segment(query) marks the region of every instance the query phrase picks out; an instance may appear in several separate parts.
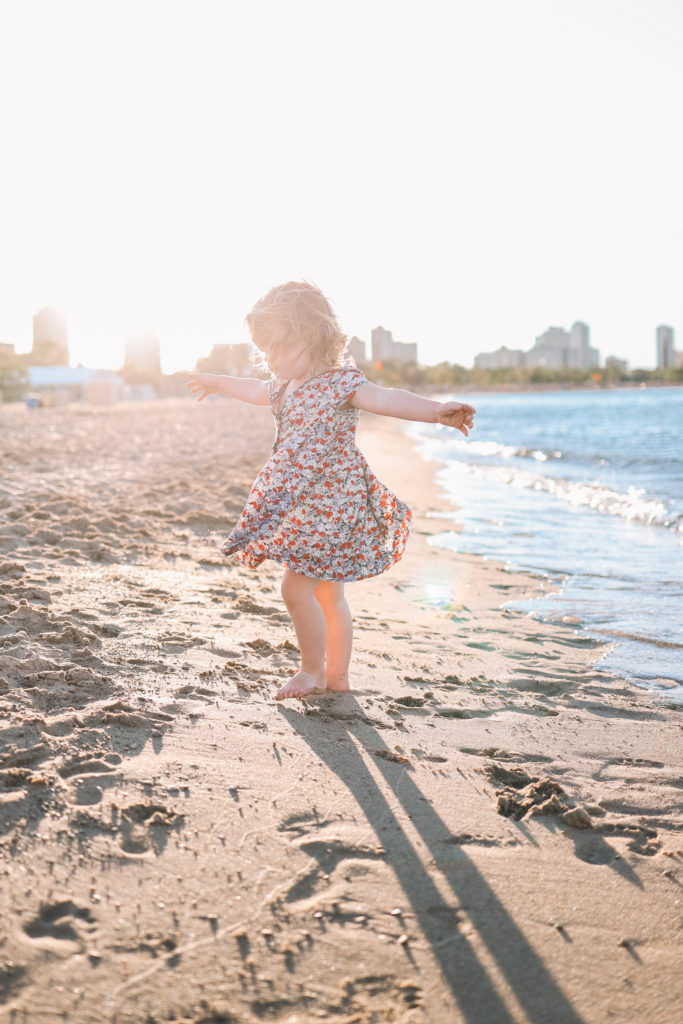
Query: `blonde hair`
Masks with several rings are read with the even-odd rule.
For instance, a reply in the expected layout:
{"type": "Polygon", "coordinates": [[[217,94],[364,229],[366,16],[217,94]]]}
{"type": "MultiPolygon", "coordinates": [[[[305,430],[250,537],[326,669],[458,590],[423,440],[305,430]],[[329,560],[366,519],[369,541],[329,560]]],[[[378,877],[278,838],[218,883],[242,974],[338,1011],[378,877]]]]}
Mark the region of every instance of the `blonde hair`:
{"type": "Polygon", "coordinates": [[[273,350],[301,341],[305,342],[313,365],[334,368],[345,364],[344,352],[347,346],[347,337],[342,331],[330,302],[318,287],[307,281],[291,281],[274,287],[264,296],[258,300],[245,318],[254,344],[265,357],[266,363],[273,350]]]}

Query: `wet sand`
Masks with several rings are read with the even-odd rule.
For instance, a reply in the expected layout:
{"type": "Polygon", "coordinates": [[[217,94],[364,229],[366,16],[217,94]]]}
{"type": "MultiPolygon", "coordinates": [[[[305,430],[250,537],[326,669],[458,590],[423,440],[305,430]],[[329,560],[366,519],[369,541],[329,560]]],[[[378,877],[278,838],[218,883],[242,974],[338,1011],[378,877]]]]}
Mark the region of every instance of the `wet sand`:
{"type": "Polygon", "coordinates": [[[272,695],[297,663],[293,632],[279,594],[280,569],[268,561],[256,572],[232,565],[207,540],[208,531],[228,532],[273,441],[270,413],[221,399],[33,410],[0,406],[0,839],[0,1020],[15,1022],[193,1022],[282,1021],[586,1024],[605,1021],[674,1024],[680,1013],[683,889],[682,749],[679,711],[594,667],[598,648],[567,626],[542,624],[501,606],[537,591],[539,580],[428,545],[444,508],[430,465],[420,460],[396,422],[363,418],[358,439],[376,473],[413,507],[415,523],[407,554],[388,574],[347,588],[357,630],[351,693],[277,704],[272,695]]]}

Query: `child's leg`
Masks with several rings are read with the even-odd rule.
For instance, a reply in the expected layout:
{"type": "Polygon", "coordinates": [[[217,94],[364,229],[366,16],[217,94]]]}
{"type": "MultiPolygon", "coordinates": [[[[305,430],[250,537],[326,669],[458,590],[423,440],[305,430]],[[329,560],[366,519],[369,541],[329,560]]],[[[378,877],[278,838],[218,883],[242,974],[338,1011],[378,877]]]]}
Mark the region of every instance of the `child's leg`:
{"type": "Polygon", "coordinates": [[[320,581],[296,573],[285,568],[281,590],[288,611],[293,621],[301,656],[301,669],[276,693],[276,699],[305,696],[308,692],[325,689],[325,674],[324,670],[326,635],[325,619],[320,605],[314,595],[320,581]]]}
{"type": "Polygon", "coordinates": [[[337,691],[349,691],[348,670],[351,656],[353,633],[351,613],[344,595],[344,583],[323,580],[315,590],[315,597],[323,611],[326,625],[326,661],[325,676],[327,689],[337,691]]]}

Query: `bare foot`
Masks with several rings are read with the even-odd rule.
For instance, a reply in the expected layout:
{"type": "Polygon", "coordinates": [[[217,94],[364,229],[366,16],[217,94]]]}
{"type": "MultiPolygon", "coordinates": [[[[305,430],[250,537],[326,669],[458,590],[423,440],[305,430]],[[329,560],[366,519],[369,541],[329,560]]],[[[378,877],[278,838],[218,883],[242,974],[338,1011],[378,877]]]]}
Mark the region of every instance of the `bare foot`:
{"type": "Polygon", "coordinates": [[[326,676],[326,688],[328,691],[339,692],[348,692],[350,688],[348,673],[344,673],[343,675],[333,676],[326,676]]]}
{"type": "Polygon", "coordinates": [[[325,683],[322,673],[318,676],[299,670],[291,679],[278,690],[275,696],[275,700],[281,700],[289,698],[303,698],[309,695],[325,691],[325,683]]]}

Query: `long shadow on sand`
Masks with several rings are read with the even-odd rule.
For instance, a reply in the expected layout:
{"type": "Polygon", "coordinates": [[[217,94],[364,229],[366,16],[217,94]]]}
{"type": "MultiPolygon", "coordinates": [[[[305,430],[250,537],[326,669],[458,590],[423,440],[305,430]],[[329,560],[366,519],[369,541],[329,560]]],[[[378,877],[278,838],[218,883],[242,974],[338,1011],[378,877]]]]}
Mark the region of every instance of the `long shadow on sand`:
{"type": "Polygon", "coordinates": [[[479,870],[461,849],[457,863],[445,864],[446,841],[453,835],[403,766],[383,759],[382,752],[393,754],[354,697],[346,696],[318,706],[319,714],[304,715],[292,706],[279,706],[289,724],[350,790],[386,851],[386,861],[395,873],[425,937],[465,1020],[474,1024],[512,1024],[513,1019],[486,970],[456,924],[458,907],[464,909],[532,1024],[585,1024],[479,870]],[[368,751],[436,862],[437,869],[452,890],[457,905],[449,907],[357,749],[356,742],[368,751]]]}

